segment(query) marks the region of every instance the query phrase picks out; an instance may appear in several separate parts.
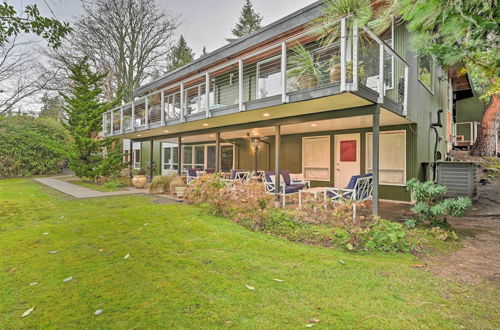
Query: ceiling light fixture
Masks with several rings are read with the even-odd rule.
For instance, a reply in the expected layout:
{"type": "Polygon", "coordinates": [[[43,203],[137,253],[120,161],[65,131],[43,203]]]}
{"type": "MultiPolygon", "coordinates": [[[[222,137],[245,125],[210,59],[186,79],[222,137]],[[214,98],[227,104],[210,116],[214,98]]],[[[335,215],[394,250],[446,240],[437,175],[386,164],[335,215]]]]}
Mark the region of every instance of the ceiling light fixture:
{"type": "Polygon", "coordinates": [[[312,123],[311,126],[311,127],[315,127],[318,125],[316,123],[312,123]]]}
{"type": "Polygon", "coordinates": [[[264,113],[263,115],[264,117],[268,117],[271,115],[268,113],[264,113]]]}
{"type": "Polygon", "coordinates": [[[143,136],[139,134],[136,136],[140,137],[143,136]]]}
{"type": "Polygon", "coordinates": [[[206,127],[206,126],[210,126],[208,125],[210,124],[206,123],[201,124],[206,127]]]}

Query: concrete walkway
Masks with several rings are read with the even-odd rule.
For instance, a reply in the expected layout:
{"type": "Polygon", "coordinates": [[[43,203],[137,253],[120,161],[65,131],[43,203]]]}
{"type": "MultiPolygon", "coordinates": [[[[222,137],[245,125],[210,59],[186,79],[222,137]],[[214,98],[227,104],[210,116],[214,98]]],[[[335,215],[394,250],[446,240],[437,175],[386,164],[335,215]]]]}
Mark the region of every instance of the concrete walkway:
{"type": "Polygon", "coordinates": [[[56,177],[38,178],[34,179],[34,180],[47,186],[51,188],[76,198],[88,198],[101,197],[121,195],[138,194],[144,194],[148,193],[148,189],[143,189],[127,188],[124,190],[112,192],[104,192],[98,191],[77,185],[58,179],[59,178],[68,176],[54,176],[56,177]]]}

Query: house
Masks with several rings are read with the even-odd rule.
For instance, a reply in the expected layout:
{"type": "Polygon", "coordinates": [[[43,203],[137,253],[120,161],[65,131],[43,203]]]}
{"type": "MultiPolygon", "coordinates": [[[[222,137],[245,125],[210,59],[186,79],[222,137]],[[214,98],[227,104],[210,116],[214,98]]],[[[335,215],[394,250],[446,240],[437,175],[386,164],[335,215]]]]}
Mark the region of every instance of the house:
{"type": "Polygon", "coordinates": [[[418,56],[410,47],[410,35],[404,25],[394,21],[384,33],[377,35],[365,28],[358,28],[350,17],[339,17],[334,23],[338,28],[333,43],[326,45],[321,43],[310,22],[322,14],[323,2],[318,1],[271,24],[250,35],[222,47],[169,74],[136,89],[134,101],[103,114],[103,136],[126,139],[125,149],[132,152],[134,169],[144,168],[151,176],[176,171],[184,173],[188,168],[209,169],[224,171],[231,169],[266,170],[288,169],[301,174],[315,186],[345,187],[352,175],[370,172],[374,174],[374,200],[410,201],[410,196],[404,187],[407,179],[424,176],[422,163],[446,156],[453,137],[447,130],[453,117],[453,91],[449,72],[436,64],[430,56],[418,56]]]}

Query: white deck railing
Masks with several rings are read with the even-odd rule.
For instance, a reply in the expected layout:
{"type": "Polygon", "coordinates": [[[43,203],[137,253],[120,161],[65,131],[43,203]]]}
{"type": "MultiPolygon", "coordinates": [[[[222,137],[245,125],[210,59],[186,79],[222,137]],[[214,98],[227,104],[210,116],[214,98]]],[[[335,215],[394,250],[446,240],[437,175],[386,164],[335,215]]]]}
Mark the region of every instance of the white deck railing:
{"type": "Polygon", "coordinates": [[[385,97],[403,105],[403,115],[407,115],[408,73],[408,64],[387,44],[367,28],[360,29],[350,21],[351,17],[343,17],[329,24],[338,25],[339,35],[338,41],[328,46],[323,46],[317,37],[313,37],[319,28],[311,29],[205,71],[199,72],[179,82],[171,84],[103,114],[103,136],[111,136],[183,122],[194,116],[198,119],[211,117],[213,111],[223,108],[236,108],[236,111],[245,111],[246,103],[274,96],[280,96],[283,103],[289,102],[289,93],[329,85],[339,85],[341,92],[357,91],[360,84],[372,89],[378,93],[378,102],[383,103],[385,97]],[[310,65],[310,73],[301,73],[300,62],[310,65]],[[360,40],[366,42],[361,45],[360,40]]]}

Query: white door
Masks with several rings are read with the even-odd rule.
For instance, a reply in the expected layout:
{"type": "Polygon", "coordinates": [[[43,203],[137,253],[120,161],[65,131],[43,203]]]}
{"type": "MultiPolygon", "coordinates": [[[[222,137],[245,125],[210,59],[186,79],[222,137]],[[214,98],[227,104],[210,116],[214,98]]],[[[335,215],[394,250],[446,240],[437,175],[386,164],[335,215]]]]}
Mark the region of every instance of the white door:
{"type": "Polygon", "coordinates": [[[354,134],[344,134],[335,136],[335,165],[334,186],[338,188],[346,188],[352,176],[360,174],[360,136],[359,132],[354,134]]]}

